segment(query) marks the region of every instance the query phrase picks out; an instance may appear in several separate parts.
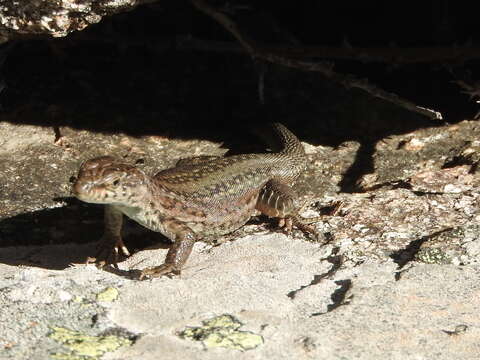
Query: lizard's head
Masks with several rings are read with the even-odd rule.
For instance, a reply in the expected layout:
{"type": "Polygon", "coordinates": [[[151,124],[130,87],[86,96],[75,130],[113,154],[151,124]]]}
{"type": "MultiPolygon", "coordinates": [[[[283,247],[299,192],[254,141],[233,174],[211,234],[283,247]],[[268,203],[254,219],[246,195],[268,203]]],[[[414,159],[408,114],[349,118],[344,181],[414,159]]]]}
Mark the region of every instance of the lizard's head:
{"type": "Polygon", "coordinates": [[[76,180],[72,189],[73,194],[80,200],[91,203],[111,204],[133,206],[145,195],[148,190],[148,177],[140,170],[134,166],[120,162],[114,158],[109,156],[104,156],[85,161],[81,166],[76,180]]]}

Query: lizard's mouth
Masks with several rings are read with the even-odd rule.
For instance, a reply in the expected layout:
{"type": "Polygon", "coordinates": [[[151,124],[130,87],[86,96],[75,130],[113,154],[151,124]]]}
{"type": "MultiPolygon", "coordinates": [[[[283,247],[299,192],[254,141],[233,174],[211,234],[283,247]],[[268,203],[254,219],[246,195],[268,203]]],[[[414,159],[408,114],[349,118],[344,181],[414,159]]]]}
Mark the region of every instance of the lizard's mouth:
{"type": "Polygon", "coordinates": [[[91,203],[105,203],[106,197],[105,189],[101,186],[92,186],[92,184],[83,184],[77,181],[72,188],[72,194],[80,200],[91,203]]]}

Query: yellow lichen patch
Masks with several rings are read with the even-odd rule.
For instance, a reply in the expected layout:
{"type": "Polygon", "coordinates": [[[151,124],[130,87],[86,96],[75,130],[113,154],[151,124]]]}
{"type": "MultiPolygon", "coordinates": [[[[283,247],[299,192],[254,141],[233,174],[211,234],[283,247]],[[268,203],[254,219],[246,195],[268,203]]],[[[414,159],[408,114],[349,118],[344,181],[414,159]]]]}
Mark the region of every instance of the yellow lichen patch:
{"type": "Polygon", "coordinates": [[[97,301],[104,302],[111,302],[117,299],[119,294],[118,290],[116,288],[112,287],[108,287],[103,291],[101,293],[97,294],[97,301]]]}
{"type": "Polygon", "coordinates": [[[207,320],[202,322],[203,326],[187,328],[179,334],[183,338],[189,339],[195,341],[202,341],[206,348],[221,347],[245,351],[252,349],[264,343],[262,336],[246,331],[237,330],[243,325],[231,315],[222,315],[209,320],[207,320]]]}
{"type": "Polygon", "coordinates": [[[111,335],[105,336],[92,336],[68,329],[59,327],[52,327],[52,333],[48,336],[52,339],[61,344],[69,350],[69,352],[52,354],[51,356],[53,359],[66,360],[94,360],[100,358],[105,353],[114,351],[123,346],[128,346],[132,344],[132,341],[126,338],[111,335]]]}

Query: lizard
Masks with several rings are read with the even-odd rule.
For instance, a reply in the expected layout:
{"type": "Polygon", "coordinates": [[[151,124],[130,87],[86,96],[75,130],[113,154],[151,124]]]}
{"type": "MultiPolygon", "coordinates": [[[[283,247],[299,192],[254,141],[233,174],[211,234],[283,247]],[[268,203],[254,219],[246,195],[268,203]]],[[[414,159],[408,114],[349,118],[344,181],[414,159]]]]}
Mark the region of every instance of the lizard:
{"type": "Polygon", "coordinates": [[[120,252],[126,256],[130,254],[121,237],[122,222],[124,214],[149,229],[162,234],[173,242],[162,265],[142,270],[138,279],[168,275],[179,275],[191,252],[195,242],[204,239],[215,238],[239,229],[257,212],[279,219],[279,226],[290,232],[294,225],[303,231],[315,232],[308,224],[319,221],[320,217],[304,218],[299,215],[305,204],[300,204],[293,186],[298,177],[306,169],[307,159],[303,146],[296,136],[280,123],[272,123],[271,127],[279,148],[277,152],[242,154],[224,157],[204,156],[182,159],[174,167],[160,171],[155,176],[149,176],[135,166],[120,161],[111,156],[102,156],[83,162],[72,188],[73,195],[83,202],[104,204],[104,231],[96,256],[86,261],[95,263],[100,267],[111,264],[116,266],[120,252]]]}

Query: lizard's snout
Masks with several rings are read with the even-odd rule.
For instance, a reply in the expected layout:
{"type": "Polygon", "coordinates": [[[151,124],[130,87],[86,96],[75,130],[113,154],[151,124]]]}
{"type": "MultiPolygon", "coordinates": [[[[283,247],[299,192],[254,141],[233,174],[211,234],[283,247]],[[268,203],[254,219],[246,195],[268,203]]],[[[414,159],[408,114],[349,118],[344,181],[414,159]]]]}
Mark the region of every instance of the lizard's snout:
{"type": "Polygon", "coordinates": [[[72,194],[78,198],[81,199],[91,192],[92,187],[90,183],[88,183],[81,181],[78,180],[73,184],[72,189],[72,194]]]}
{"type": "Polygon", "coordinates": [[[77,180],[72,187],[72,194],[79,199],[83,201],[90,202],[96,202],[102,199],[103,189],[96,186],[90,182],[80,181],[82,180],[77,180]]]}
{"type": "Polygon", "coordinates": [[[72,193],[73,195],[78,197],[80,195],[88,191],[88,187],[87,184],[83,183],[82,183],[77,180],[73,185],[72,188],[72,193]]]}
{"type": "Polygon", "coordinates": [[[97,202],[104,197],[105,187],[104,180],[107,173],[116,170],[118,166],[115,163],[115,158],[108,156],[104,156],[85,161],[81,166],[76,181],[73,183],[71,191],[74,196],[83,201],[90,202],[97,202]]]}

